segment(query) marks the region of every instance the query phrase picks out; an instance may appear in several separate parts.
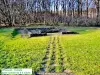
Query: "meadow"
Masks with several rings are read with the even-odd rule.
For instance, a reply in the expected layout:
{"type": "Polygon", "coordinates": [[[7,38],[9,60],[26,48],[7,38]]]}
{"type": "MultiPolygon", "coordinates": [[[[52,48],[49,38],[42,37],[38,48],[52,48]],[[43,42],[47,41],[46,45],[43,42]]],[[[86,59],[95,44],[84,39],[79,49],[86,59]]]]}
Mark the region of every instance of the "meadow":
{"type": "Polygon", "coordinates": [[[94,30],[89,30],[86,32],[79,35],[69,35],[61,36],[62,41],[61,41],[63,46],[63,50],[64,64],[65,66],[64,67],[65,69],[69,69],[73,71],[73,73],[74,71],[76,75],[100,75],[100,58],[99,60],[100,56],[100,37],[99,33],[100,35],[100,30],[98,29],[94,30]]]}
{"type": "Polygon", "coordinates": [[[79,34],[64,35],[46,36],[39,37],[25,38],[21,38],[21,35],[14,31],[14,28],[8,28],[0,29],[0,69],[5,68],[32,68],[33,72],[38,72],[42,70],[40,69],[44,69],[45,72],[63,72],[66,70],[71,72],[76,75],[100,75],[100,37],[100,29],[98,28],[94,28],[82,27],[84,28],[78,27],[67,27],[66,29],[73,31],[79,32],[79,34]]]}
{"type": "Polygon", "coordinates": [[[12,34],[14,30],[13,28],[10,29],[1,29],[0,32],[0,69],[3,68],[32,68],[34,73],[34,71],[38,71],[39,70],[41,66],[41,62],[45,54],[45,49],[48,41],[48,37],[36,37],[28,39],[29,38],[20,38],[22,37],[18,34],[14,39],[12,34]]]}

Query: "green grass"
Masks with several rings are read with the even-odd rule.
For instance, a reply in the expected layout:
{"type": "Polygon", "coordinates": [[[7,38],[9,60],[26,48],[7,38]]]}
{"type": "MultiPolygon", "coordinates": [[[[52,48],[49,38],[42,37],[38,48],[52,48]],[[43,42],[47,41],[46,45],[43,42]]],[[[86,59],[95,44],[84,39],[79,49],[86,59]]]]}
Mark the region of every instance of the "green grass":
{"type": "MultiPolygon", "coordinates": [[[[55,69],[56,72],[61,72],[64,70],[70,70],[76,75],[100,75],[100,39],[100,29],[94,28],[82,27],[84,28],[78,27],[79,28],[75,27],[76,28],[70,27],[65,28],[68,30],[79,32],[81,34],[67,35],[58,36],[60,37],[60,41],[61,45],[63,48],[63,50],[58,49],[58,44],[57,46],[55,45],[57,48],[53,51],[55,51],[55,55],[53,54],[52,47],[54,46],[51,46],[51,50],[49,55],[47,56],[51,59],[45,64],[48,65],[50,68],[50,66],[53,61],[55,65],[56,63],[58,66],[47,69],[48,71],[54,69],[55,69]],[[64,58],[63,61],[64,64],[62,68],[61,62],[62,64],[62,59],[60,58],[64,58]],[[52,56],[55,56],[55,58],[50,57],[52,56]],[[55,60],[55,61],[52,60],[56,59],[55,60]]],[[[46,48],[48,44],[49,38],[48,36],[42,37],[25,38],[21,38],[20,34],[18,34],[15,30],[14,32],[14,28],[3,28],[5,29],[0,29],[0,69],[5,68],[32,68],[33,70],[33,72],[38,71],[39,71],[42,66],[41,63],[43,62],[43,58],[45,57],[46,52],[46,48]]],[[[55,43],[57,44],[57,39],[55,43]]]]}
{"type": "Polygon", "coordinates": [[[0,36],[0,68],[32,68],[34,72],[35,71],[38,71],[40,69],[42,60],[45,54],[45,49],[47,44],[48,38],[49,37],[36,37],[28,39],[29,38],[21,38],[21,37],[18,33],[18,36],[17,34],[15,38],[12,37],[12,34],[13,30],[11,29],[5,29],[3,30],[4,29],[0,30],[1,31],[0,34],[1,38],[0,36]]]}
{"type": "Polygon", "coordinates": [[[76,75],[100,75],[100,53],[99,55],[100,51],[100,41],[99,43],[100,39],[100,37],[99,33],[100,35],[100,30],[94,30],[96,31],[92,31],[86,34],[78,35],[72,35],[66,36],[68,35],[62,36],[61,36],[63,48],[64,48],[64,57],[65,57],[64,59],[65,67],[63,68],[68,69],[69,69],[73,71],[76,75]]]}
{"type": "Polygon", "coordinates": [[[98,29],[95,27],[66,27],[66,30],[77,32],[81,34],[90,32],[96,30],[94,29],[98,29]]]}

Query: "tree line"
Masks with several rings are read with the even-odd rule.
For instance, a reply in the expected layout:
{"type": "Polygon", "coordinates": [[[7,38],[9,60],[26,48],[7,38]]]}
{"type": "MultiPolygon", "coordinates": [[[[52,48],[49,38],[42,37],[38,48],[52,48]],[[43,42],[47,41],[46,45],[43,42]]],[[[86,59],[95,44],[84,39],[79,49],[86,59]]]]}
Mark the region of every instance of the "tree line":
{"type": "Polygon", "coordinates": [[[3,26],[20,26],[37,25],[35,24],[42,25],[58,25],[75,26],[99,26],[100,22],[99,24],[100,16],[99,18],[100,12],[100,1],[98,0],[0,0],[0,25],[3,26]]]}

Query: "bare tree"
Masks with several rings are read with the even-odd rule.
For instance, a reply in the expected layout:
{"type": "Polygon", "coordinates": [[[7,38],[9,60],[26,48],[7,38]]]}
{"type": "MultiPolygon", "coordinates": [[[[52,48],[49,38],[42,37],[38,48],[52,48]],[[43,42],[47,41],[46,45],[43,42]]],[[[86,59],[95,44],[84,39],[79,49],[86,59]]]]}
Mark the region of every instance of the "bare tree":
{"type": "MultiPolygon", "coordinates": [[[[61,23],[69,26],[70,25],[80,25],[82,24],[87,25],[85,24],[86,22],[89,26],[88,21],[94,18],[90,17],[90,16],[92,13],[90,12],[91,6],[90,7],[91,2],[95,2],[96,10],[97,15],[96,16],[96,22],[97,22],[96,24],[98,27],[99,23],[100,8],[100,4],[99,0],[0,0],[0,21],[1,23],[6,25],[7,26],[17,26],[15,25],[19,26],[24,25],[37,24],[37,23],[46,25],[48,24],[52,24],[57,25],[61,23]],[[86,20],[85,23],[83,21],[86,20]],[[84,4],[86,5],[83,5],[84,4]],[[88,17],[85,17],[86,16],[88,17]],[[85,19],[86,18],[88,19],[85,19]]],[[[94,8],[95,10],[95,7],[94,8]]]]}

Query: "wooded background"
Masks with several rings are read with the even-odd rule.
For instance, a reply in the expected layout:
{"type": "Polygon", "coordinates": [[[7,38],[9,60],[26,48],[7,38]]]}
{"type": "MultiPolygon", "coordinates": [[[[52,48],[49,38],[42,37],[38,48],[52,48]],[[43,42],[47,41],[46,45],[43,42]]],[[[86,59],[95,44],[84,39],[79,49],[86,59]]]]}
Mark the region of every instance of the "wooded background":
{"type": "Polygon", "coordinates": [[[99,23],[100,19],[100,1],[98,0],[0,0],[0,26],[21,26],[38,25],[57,25],[74,26],[100,26],[100,21],[99,23]]]}

